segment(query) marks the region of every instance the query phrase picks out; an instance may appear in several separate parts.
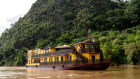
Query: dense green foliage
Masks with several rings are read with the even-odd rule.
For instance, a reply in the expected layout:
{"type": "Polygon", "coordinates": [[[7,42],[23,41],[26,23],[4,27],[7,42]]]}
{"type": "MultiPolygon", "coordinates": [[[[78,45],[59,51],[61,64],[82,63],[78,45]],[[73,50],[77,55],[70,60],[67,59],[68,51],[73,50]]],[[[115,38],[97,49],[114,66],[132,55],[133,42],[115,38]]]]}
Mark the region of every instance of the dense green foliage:
{"type": "Polygon", "coordinates": [[[12,24],[10,29],[6,29],[2,34],[0,38],[0,65],[25,65],[26,61],[26,53],[28,49],[30,49],[42,47],[51,47],[66,44],[72,45],[75,43],[86,40],[87,36],[87,32],[90,28],[93,33],[93,37],[95,37],[96,41],[100,42],[102,50],[104,54],[105,58],[111,58],[115,65],[127,63],[132,64],[136,64],[140,63],[140,28],[140,1],[138,0],[133,0],[130,2],[115,2],[108,0],[38,0],[34,3],[29,11],[24,17],[19,19],[15,24],[12,24]]]}

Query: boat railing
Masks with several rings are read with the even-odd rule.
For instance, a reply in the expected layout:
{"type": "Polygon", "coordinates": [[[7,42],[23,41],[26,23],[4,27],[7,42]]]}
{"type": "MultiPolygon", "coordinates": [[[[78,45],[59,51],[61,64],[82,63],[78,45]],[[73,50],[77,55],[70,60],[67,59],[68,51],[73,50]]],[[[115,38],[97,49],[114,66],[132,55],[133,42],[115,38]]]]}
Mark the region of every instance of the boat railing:
{"type": "Polygon", "coordinates": [[[56,55],[63,55],[73,53],[73,50],[71,49],[63,49],[65,50],[60,50],[55,52],[47,53],[35,55],[32,55],[32,58],[39,57],[43,57],[56,55]]]}
{"type": "Polygon", "coordinates": [[[68,64],[95,64],[104,63],[108,63],[112,62],[108,59],[101,60],[99,59],[93,60],[89,59],[86,63],[84,60],[84,62],[81,60],[67,61],[62,61],[48,62],[40,62],[41,65],[51,65],[54,64],[52,65],[63,64],[61,65],[68,64]]]}
{"type": "Polygon", "coordinates": [[[84,48],[80,48],[82,49],[79,49],[79,53],[88,53],[86,52],[93,53],[101,53],[95,49],[84,48]]]}

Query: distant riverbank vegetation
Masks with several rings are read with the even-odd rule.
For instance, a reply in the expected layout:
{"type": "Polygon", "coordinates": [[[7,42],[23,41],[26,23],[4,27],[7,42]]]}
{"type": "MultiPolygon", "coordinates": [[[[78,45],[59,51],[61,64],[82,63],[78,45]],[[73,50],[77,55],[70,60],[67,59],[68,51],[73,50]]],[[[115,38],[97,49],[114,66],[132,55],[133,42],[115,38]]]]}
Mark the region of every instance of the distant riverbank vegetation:
{"type": "Polygon", "coordinates": [[[100,46],[105,57],[106,58],[110,58],[112,61],[114,65],[125,64],[140,64],[140,0],[131,0],[131,2],[123,2],[120,0],[110,1],[112,0],[38,0],[34,3],[29,11],[24,17],[19,19],[16,23],[12,24],[10,29],[6,29],[2,34],[0,37],[0,65],[24,65],[26,64],[26,60],[27,50],[36,48],[45,47],[53,47],[66,44],[67,45],[71,45],[71,46],[76,43],[79,42],[83,41],[87,39],[88,30],[91,29],[93,38],[95,38],[96,41],[100,42],[100,46]]]}

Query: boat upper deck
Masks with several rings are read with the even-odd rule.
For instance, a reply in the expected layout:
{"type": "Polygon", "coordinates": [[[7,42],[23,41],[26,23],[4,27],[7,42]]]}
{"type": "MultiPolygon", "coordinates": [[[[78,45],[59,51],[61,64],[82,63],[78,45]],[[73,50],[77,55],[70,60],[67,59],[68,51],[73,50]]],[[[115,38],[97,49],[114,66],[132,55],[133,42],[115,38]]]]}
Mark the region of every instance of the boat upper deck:
{"type": "Polygon", "coordinates": [[[65,49],[61,50],[49,53],[50,52],[41,54],[36,55],[32,55],[32,58],[41,57],[53,56],[62,55],[70,54],[74,53],[73,50],[74,49],[65,49]]]}

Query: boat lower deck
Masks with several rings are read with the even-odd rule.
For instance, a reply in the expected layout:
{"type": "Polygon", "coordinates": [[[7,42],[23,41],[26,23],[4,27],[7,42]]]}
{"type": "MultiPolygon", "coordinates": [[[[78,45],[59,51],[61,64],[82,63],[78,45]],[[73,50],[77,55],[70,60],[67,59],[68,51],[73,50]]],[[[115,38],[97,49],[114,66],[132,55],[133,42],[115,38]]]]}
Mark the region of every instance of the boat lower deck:
{"type": "Polygon", "coordinates": [[[112,63],[108,60],[103,59],[105,60],[102,61],[98,60],[94,61],[92,60],[84,61],[78,60],[74,61],[70,61],[56,62],[51,62],[49,63],[45,62],[41,63],[37,63],[27,64],[26,66],[27,68],[34,67],[39,67],[37,68],[41,67],[49,69],[57,69],[72,70],[104,70],[108,68],[111,64],[112,63]]]}
{"type": "Polygon", "coordinates": [[[99,63],[97,64],[69,64],[63,65],[65,64],[55,65],[35,65],[25,66],[28,68],[37,67],[38,68],[43,67],[41,68],[53,69],[57,69],[70,70],[104,70],[108,68],[111,64],[112,63],[99,63]]]}

